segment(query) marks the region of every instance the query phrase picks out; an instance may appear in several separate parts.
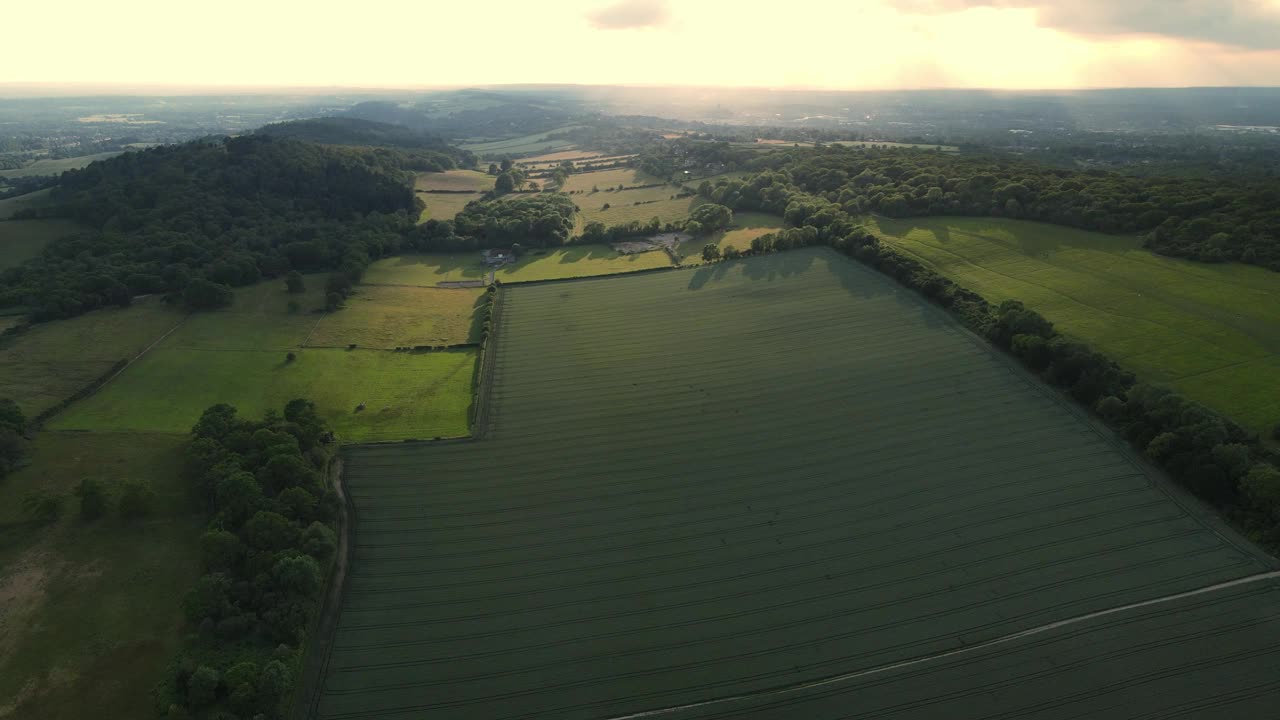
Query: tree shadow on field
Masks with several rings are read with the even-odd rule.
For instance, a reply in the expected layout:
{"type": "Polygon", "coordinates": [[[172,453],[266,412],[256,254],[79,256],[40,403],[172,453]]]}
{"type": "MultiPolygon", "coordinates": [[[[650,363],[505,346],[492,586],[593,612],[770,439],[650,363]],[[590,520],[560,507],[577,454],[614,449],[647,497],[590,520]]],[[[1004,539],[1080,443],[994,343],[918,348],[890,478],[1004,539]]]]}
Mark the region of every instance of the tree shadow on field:
{"type": "Polygon", "coordinates": [[[763,280],[772,281],[778,278],[784,278],[805,273],[812,268],[818,254],[812,250],[802,249],[775,253],[747,265],[744,274],[753,281],[763,280]]]}
{"type": "Polygon", "coordinates": [[[688,290],[701,290],[708,282],[720,280],[732,267],[750,263],[745,260],[737,260],[733,261],[723,261],[701,266],[693,273],[688,286],[688,290]]]}

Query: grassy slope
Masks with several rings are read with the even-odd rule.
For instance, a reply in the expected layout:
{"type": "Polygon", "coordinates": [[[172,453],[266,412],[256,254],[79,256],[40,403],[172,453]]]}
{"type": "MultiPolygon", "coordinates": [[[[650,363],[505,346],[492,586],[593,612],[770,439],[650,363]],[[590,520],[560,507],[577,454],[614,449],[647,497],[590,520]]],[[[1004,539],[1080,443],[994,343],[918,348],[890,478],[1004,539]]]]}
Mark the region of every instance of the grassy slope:
{"type": "Polygon", "coordinates": [[[443,220],[451,220],[464,209],[467,204],[481,198],[481,193],[445,193],[440,194],[419,194],[418,197],[422,199],[427,206],[419,218],[419,222],[425,222],[430,219],[443,220]]]}
{"type": "Polygon", "coordinates": [[[480,156],[516,155],[547,152],[552,150],[567,149],[572,148],[574,144],[567,140],[547,140],[548,135],[572,129],[578,126],[567,126],[548,131],[501,140],[479,143],[461,144],[462,148],[473,152],[480,156]]]}
{"type": "MultiPolygon", "coordinates": [[[[497,340],[490,433],[484,443],[351,449],[345,475],[358,522],[355,551],[319,716],[447,714],[462,717],[613,717],[853,672],[963,647],[1053,621],[1241,577],[1271,568],[1258,553],[1229,543],[1201,513],[1175,505],[1111,438],[913,292],[828,250],[810,249],[693,269],[615,279],[508,288],[497,340]]],[[[1086,663],[1055,669],[1050,651],[1027,662],[1082,698],[1123,690],[1141,697],[1143,672],[1122,688],[1086,663]]],[[[1245,688],[1234,665],[1203,662],[1202,682],[1172,687],[1183,699],[1245,688]]],[[[1098,640],[1099,655],[1171,639],[1156,628],[1098,640]]],[[[1280,629],[1272,622],[1249,663],[1270,670],[1280,661],[1280,629]]],[[[1145,708],[1139,701],[1076,717],[1131,718],[1145,708]]],[[[1280,608],[1273,597],[1256,600],[1264,617],[1280,608]]],[[[931,687],[907,687],[896,699],[906,703],[931,687]]],[[[995,672],[965,680],[998,682],[1008,676],[995,672]]],[[[1194,667],[1206,658],[1198,654],[1173,658],[1194,667]]]]}
{"type": "Polygon", "coordinates": [[[0,269],[15,266],[30,258],[35,257],[46,244],[59,238],[74,234],[83,228],[75,223],[64,220],[20,220],[0,222],[0,269]]]}
{"type": "Polygon", "coordinates": [[[15,178],[33,176],[45,176],[58,175],[68,170],[83,168],[95,161],[107,159],[122,154],[117,151],[71,158],[59,159],[40,159],[25,167],[17,170],[0,170],[0,176],[15,178]]]}
{"type": "Polygon", "coordinates": [[[1184,394],[1229,415],[1248,426],[1262,431],[1280,420],[1280,318],[1280,276],[1260,268],[1235,264],[1208,265],[1158,256],[1140,248],[1137,240],[1021,221],[967,218],[933,218],[901,221],[878,220],[879,230],[886,240],[995,302],[1017,297],[1050,319],[1062,330],[1099,348],[1144,378],[1172,385],[1184,394]]]}
{"type": "MultiPolygon", "coordinates": [[[[495,276],[502,283],[614,274],[668,266],[671,262],[663,252],[624,256],[605,245],[575,245],[553,250],[527,252],[517,263],[495,270],[495,276]]],[[[408,285],[428,287],[445,281],[483,280],[491,270],[483,265],[478,252],[458,255],[434,254],[409,254],[374,262],[364,275],[364,283],[387,285],[408,285]]]]}
{"type": "Polygon", "coordinates": [[[39,324],[20,336],[0,344],[0,397],[12,397],[28,416],[33,416],[70,396],[104,373],[118,360],[132,358],[160,337],[182,319],[183,315],[153,297],[126,309],[100,310],[71,319],[39,324]]]}
{"type": "Polygon", "coordinates": [[[204,520],[193,511],[179,479],[182,437],[133,434],[81,434],[41,433],[35,442],[32,464],[0,483],[0,715],[24,720],[148,718],[153,714],[150,691],[175,653],[180,636],[181,598],[199,573],[197,540],[204,520]],[[75,498],[69,498],[64,517],[52,526],[37,526],[17,514],[21,497],[37,487],[66,494],[86,476],[111,484],[126,479],[149,480],[158,497],[157,514],[135,526],[125,526],[113,515],[87,525],[78,519],[75,498]]]}
{"type": "Polygon", "coordinates": [[[476,316],[485,292],[482,288],[456,289],[361,285],[340,312],[324,315],[307,341],[308,347],[345,347],[353,342],[360,347],[388,349],[405,346],[431,345],[436,346],[471,342],[477,339],[476,316]]]}

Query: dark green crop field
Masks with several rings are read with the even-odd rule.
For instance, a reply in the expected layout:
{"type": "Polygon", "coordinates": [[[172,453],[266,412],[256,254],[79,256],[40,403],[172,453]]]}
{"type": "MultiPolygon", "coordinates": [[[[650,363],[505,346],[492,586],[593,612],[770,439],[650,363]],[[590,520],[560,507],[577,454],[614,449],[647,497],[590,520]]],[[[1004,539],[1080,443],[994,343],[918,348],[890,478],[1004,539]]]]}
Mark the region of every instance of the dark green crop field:
{"type": "MultiPolygon", "coordinates": [[[[768,692],[954,651],[1052,623],[1270,571],[1270,561],[1146,473],[1112,438],[909,291],[827,250],[807,250],[648,275],[505,288],[486,440],[476,442],[358,447],[347,451],[346,477],[356,514],[351,569],[316,716],[322,718],[613,718],[741,695],[763,704],[768,692]]],[[[973,682],[998,685],[1009,669],[994,652],[990,663],[962,665],[938,657],[918,688],[902,674],[925,664],[823,687],[867,687],[895,678],[881,709],[973,682]]],[[[1038,688],[1102,695],[1114,681],[1133,688],[1074,717],[1133,718],[1143,676],[1136,667],[1112,676],[1076,661],[1058,670],[1042,658],[1018,671],[1061,674],[1038,688]]],[[[1144,630],[1098,628],[1110,668],[1124,663],[1122,633],[1138,632],[1136,643],[1168,641],[1168,653],[1197,652],[1156,619],[1144,630]]],[[[1265,652],[1261,662],[1280,663],[1280,626],[1268,620],[1240,633],[1223,633],[1221,653],[1265,652]]],[[[1259,619],[1278,614],[1274,596],[1243,601],[1259,619]]],[[[1090,642],[1037,633],[1024,642],[1078,642],[1075,653],[1087,653],[1090,642]]],[[[846,698],[823,717],[862,707],[861,697],[846,698]]],[[[981,694],[960,699],[980,708],[997,700],[981,694]]],[[[902,717],[948,716],[938,705],[902,717]]],[[[1098,623],[1147,617],[1114,613],[1098,623]]],[[[1176,631],[1214,631],[1213,622],[1176,631]]],[[[1025,650],[1022,640],[992,647],[1025,650]]],[[[707,705],[706,712],[747,707],[707,705]]]]}

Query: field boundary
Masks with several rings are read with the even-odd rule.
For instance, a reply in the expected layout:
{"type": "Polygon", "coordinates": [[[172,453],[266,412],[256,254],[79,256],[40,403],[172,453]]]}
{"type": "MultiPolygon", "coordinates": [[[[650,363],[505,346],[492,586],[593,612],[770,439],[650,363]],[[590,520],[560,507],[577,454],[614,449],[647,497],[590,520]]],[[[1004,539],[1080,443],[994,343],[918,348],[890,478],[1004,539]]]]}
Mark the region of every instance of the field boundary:
{"type": "Polygon", "coordinates": [[[296,720],[305,720],[315,715],[326,675],[341,610],[355,527],[355,509],[343,483],[343,461],[340,448],[339,455],[333,460],[330,470],[332,485],[340,498],[338,543],[323,602],[315,622],[301,662],[291,704],[290,716],[296,720]]]}
{"type": "Polygon", "coordinates": [[[669,265],[665,266],[592,275],[517,281],[502,281],[497,284],[501,287],[529,286],[547,284],[552,284],[626,276],[631,276],[656,273],[684,269],[685,266],[669,265]]]}
{"type": "Polygon", "coordinates": [[[487,433],[492,401],[490,397],[493,384],[493,376],[495,372],[498,340],[501,333],[502,310],[505,294],[501,285],[493,286],[493,297],[490,309],[490,332],[482,344],[477,358],[476,379],[471,434],[471,438],[477,440],[483,439],[487,433]]]}

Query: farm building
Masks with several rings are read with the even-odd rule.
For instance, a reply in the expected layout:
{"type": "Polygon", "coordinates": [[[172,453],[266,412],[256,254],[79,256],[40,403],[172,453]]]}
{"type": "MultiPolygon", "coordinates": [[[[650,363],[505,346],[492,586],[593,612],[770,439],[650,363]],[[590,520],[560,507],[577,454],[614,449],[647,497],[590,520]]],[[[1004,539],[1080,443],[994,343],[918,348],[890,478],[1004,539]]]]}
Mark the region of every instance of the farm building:
{"type": "Polygon", "coordinates": [[[483,261],[486,266],[493,267],[500,267],[510,263],[514,263],[516,259],[514,253],[509,249],[494,248],[485,250],[483,254],[483,261]]]}

